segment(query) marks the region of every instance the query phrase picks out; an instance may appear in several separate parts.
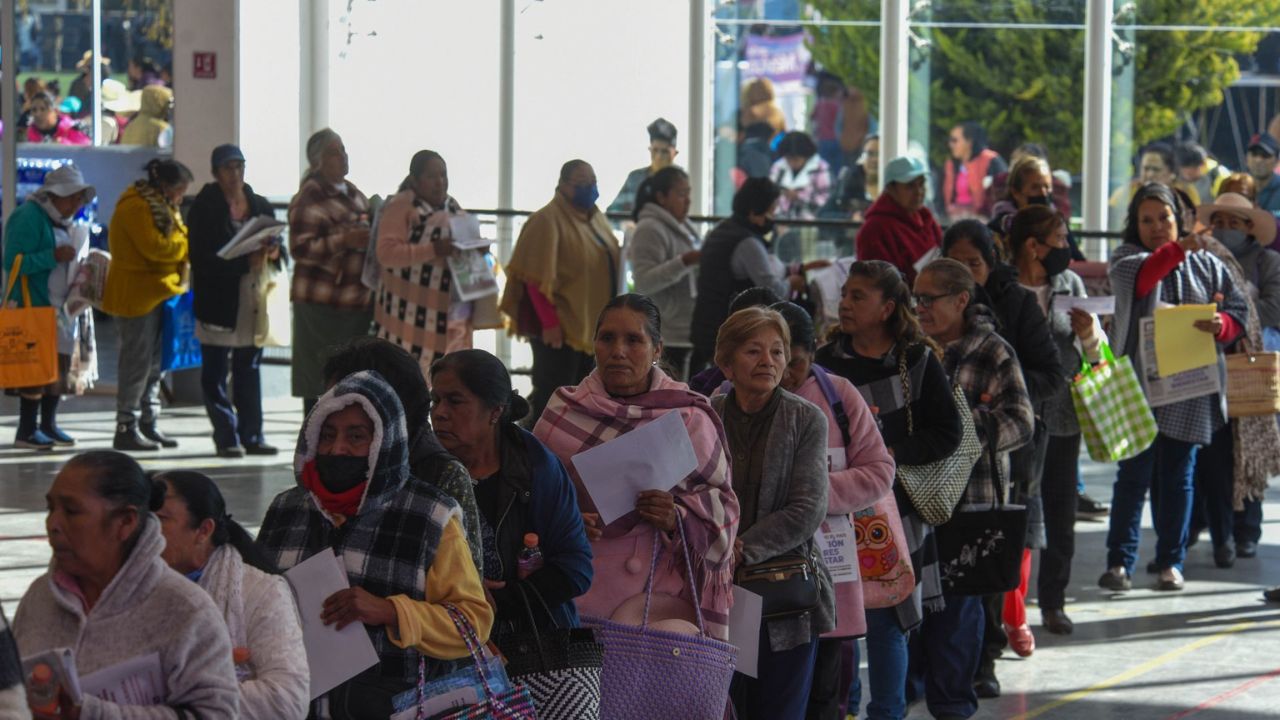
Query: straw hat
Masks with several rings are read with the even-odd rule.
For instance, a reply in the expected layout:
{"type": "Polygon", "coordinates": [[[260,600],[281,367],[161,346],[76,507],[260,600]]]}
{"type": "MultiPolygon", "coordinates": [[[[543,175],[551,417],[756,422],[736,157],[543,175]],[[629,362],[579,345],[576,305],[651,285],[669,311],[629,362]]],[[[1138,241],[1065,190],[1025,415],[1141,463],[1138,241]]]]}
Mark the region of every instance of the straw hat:
{"type": "Polygon", "coordinates": [[[1237,193],[1226,192],[1220,195],[1215,202],[1201,205],[1197,208],[1196,217],[1202,223],[1209,227],[1214,213],[1226,212],[1250,220],[1252,224],[1252,235],[1261,247],[1268,247],[1275,241],[1277,233],[1277,223],[1274,214],[1257,207],[1245,197],[1237,193]]]}

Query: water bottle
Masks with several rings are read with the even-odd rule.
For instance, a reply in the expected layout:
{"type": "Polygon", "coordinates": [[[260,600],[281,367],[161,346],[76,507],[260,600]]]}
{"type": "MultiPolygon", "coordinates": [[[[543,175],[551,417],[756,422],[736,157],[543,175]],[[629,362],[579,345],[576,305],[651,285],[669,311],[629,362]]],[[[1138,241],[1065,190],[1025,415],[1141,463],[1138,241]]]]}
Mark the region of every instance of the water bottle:
{"type": "Polygon", "coordinates": [[[519,552],[517,559],[517,577],[522,580],[543,567],[543,555],[538,545],[539,539],[537,533],[526,533],[523,539],[524,548],[519,552]]]}
{"type": "Polygon", "coordinates": [[[28,690],[28,697],[31,710],[41,714],[55,715],[59,714],[59,685],[52,667],[48,663],[40,662],[34,665],[29,679],[28,690]]]}

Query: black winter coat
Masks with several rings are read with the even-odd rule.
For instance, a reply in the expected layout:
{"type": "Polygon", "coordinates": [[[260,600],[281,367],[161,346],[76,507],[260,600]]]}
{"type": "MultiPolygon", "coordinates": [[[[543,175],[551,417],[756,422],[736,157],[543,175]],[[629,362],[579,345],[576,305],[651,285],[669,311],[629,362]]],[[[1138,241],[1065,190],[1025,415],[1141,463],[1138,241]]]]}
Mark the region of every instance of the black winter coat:
{"type": "MultiPolygon", "coordinates": [[[[189,252],[192,275],[194,316],[199,321],[225,328],[235,328],[238,311],[240,281],[250,270],[248,255],[226,261],[216,254],[235,234],[230,215],[230,209],[222,191],[216,183],[208,183],[201,190],[191,205],[187,218],[189,233],[189,252]]],[[[264,197],[255,194],[247,183],[243,188],[249,205],[248,219],[261,215],[271,216],[275,213],[270,204],[264,197]]]]}
{"type": "Polygon", "coordinates": [[[1066,381],[1055,342],[1051,334],[1049,324],[1034,293],[1019,284],[1016,269],[1000,262],[991,272],[985,285],[979,289],[977,302],[992,308],[999,322],[997,331],[1015,350],[1036,415],[1041,416],[1044,402],[1054,397],[1066,381]]]}

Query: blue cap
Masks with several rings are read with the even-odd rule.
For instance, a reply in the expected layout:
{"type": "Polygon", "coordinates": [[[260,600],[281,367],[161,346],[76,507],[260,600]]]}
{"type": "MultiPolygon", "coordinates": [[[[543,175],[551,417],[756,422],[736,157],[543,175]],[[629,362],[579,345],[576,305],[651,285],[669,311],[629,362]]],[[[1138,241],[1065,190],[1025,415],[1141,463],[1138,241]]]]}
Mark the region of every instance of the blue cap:
{"type": "Polygon", "coordinates": [[[231,161],[237,160],[243,163],[245,160],[243,153],[237,145],[228,143],[218,146],[213,150],[211,161],[212,167],[214,171],[231,161]]]}
{"type": "Polygon", "coordinates": [[[1280,156],[1280,142],[1266,132],[1252,136],[1247,151],[1259,150],[1269,156],[1274,157],[1280,156]]]}
{"type": "Polygon", "coordinates": [[[885,185],[895,182],[902,183],[908,183],[928,174],[928,169],[922,160],[911,156],[902,156],[893,159],[886,165],[882,180],[885,185]]]}

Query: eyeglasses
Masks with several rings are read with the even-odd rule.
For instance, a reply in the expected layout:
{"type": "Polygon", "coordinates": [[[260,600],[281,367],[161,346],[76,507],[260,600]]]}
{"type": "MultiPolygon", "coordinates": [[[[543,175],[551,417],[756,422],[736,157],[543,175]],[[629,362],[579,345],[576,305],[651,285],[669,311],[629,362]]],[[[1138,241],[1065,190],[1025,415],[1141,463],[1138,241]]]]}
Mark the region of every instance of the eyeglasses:
{"type": "Polygon", "coordinates": [[[955,295],[958,293],[952,292],[934,295],[916,294],[912,295],[915,306],[927,309],[931,307],[938,299],[955,295]]]}

